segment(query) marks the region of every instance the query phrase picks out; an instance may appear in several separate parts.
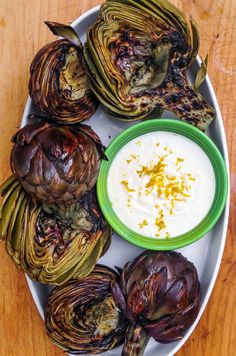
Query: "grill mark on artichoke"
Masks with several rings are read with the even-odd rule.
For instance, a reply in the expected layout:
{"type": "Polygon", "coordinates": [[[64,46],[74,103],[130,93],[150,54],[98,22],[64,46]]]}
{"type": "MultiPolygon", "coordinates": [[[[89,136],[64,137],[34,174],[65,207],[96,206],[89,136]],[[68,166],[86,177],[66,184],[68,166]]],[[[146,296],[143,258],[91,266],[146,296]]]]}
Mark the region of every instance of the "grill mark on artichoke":
{"type": "Polygon", "coordinates": [[[84,53],[90,85],[94,93],[105,106],[111,114],[124,120],[136,120],[144,118],[157,107],[172,111],[181,119],[196,126],[204,131],[215,117],[215,111],[193,87],[188,81],[186,75],[186,70],[195,59],[198,51],[199,43],[198,32],[192,20],[189,26],[183,15],[167,1],[163,2],[158,0],[152,1],[141,0],[137,2],[130,0],[107,0],[101,7],[100,14],[94,25],[88,30],[84,53]],[[199,106],[193,105],[190,97],[194,94],[199,106]],[[169,98],[172,94],[176,95],[176,103],[171,102],[169,98]]]}

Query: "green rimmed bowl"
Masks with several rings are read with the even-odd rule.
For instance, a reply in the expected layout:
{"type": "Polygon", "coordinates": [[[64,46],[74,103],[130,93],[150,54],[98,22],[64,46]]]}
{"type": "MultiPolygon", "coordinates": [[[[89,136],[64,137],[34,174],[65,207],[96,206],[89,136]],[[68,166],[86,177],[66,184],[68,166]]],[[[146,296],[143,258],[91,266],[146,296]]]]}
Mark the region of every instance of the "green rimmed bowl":
{"type": "Polygon", "coordinates": [[[155,119],[142,122],[131,127],[125,130],[114,139],[108,147],[105,153],[109,161],[103,161],[101,166],[97,184],[97,194],[100,207],[104,215],[108,222],[117,233],[131,243],[141,247],[156,250],[170,250],[180,248],[190,244],[196,241],[205,235],[216,223],[220,217],[225,205],[228,191],[228,177],[224,161],[218,149],[211,139],[198,129],[190,125],[180,121],[168,119],[155,119]],[[109,170],[114,159],[123,146],[132,140],[144,134],[156,131],[164,131],[173,132],[184,136],[195,142],[207,155],[210,160],[214,170],[216,186],[214,199],[211,207],[208,213],[202,221],[192,229],[186,233],[178,236],[166,239],[149,237],[140,234],[132,230],[123,223],[118,217],[114,211],[108,195],[107,186],[107,181],[109,170]]]}

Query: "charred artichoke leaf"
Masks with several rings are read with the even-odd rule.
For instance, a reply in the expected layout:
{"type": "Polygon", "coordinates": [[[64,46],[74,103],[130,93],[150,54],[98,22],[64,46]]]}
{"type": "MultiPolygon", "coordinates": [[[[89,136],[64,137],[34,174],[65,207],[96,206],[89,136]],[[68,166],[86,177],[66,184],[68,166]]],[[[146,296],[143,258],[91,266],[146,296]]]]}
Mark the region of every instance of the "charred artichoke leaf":
{"type": "Polygon", "coordinates": [[[191,65],[195,60],[199,50],[200,42],[199,33],[196,22],[191,18],[190,20],[191,32],[191,45],[192,49],[191,53],[189,57],[189,65],[191,65]]]}
{"type": "Polygon", "coordinates": [[[50,295],[46,306],[45,317],[45,324],[48,336],[54,343],[65,351],[75,354],[91,353],[95,354],[107,351],[117,346],[123,341],[127,324],[115,304],[111,294],[110,285],[113,280],[117,280],[118,276],[115,272],[107,267],[98,265],[94,269],[87,277],[83,279],[71,280],[59,287],[54,288],[50,295]]]}
{"type": "Polygon", "coordinates": [[[16,265],[20,268],[21,259],[20,258],[21,244],[25,239],[26,229],[28,222],[28,211],[30,198],[26,196],[25,196],[21,202],[21,206],[14,221],[11,222],[11,226],[8,230],[8,232],[6,244],[6,250],[7,252],[11,257],[16,265]]]}
{"type": "Polygon", "coordinates": [[[204,81],[207,73],[208,56],[208,54],[203,62],[202,60],[202,62],[198,71],[196,75],[196,77],[194,85],[195,90],[199,90],[200,87],[204,81]]]}
{"type": "Polygon", "coordinates": [[[9,186],[10,186],[14,183],[12,182],[16,182],[17,178],[13,175],[12,175],[6,179],[7,180],[3,182],[0,186],[0,194],[1,196],[5,195],[5,191],[8,190],[9,186]]]}
{"type": "Polygon", "coordinates": [[[16,187],[10,190],[10,194],[7,194],[7,198],[3,200],[1,208],[1,235],[4,240],[6,238],[6,234],[12,218],[14,218],[15,212],[16,210],[17,212],[17,205],[18,199],[22,191],[22,187],[19,183],[16,187]]]}
{"type": "Polygon", "coordinates": [[[199,299],[194,300],[189,306],[184,309],[179,311],[173,319],[171,314],[163,317],[158,320],[148,324],[144,327],[146,332],[149,336],[153,338],[160,343],[168,343],[171,341],[175,341],[179,339],[183,338],[183,332],[192,325],[194,319],[196,319],[199,309],[199,299]]]}
{"type": "Polygon", "coordinates": [[[173,4],[166,0],[111,0],[107,0],[107,2],[118,2],[122,4],[127,4],[138,8],[147,13],[151,16],[157,19],[159,26],[163,29],[172,28],[176,28],[180,31],[188,38],[190,34],[189,28],[186,20],[182,12],[177,9],[173,4]]]}
{"type": "MultiPolygon", "coordinates": [[[[12,240],[11,244],[14,245],[14,241],[13,243],[15,237],[12,233],[16,222],[17,217],[21,215],[21,210],[23,206],[23,209],[25,205],[27,200],[27,195],[23,189],[23,187],[19,192],[17,197],[15,200],[15,205],[14,210],[11,216],[9,224],[6,229],[5,233],[7,233],[6,240],[7,238],[7,242],[9,239],[13,239],[12,240]]],[[[10,198],[9,201],[10,203],[10,198]]],[[[4,217],[3,218],[4,220],[4,217]]]]}
{"type": "Polygon", "coordinates": [[[64,205],[39,203],[26,193],[21,184],[17,179],[11,179],[11,186],[9,182],[2,188],[3,201],[0,208],[2,212],[0,221],[1,233],[2,238],[6,240],[6,250],[16,265],[32,279],[43,283],[54,284],[61,284],[72,278],[83,277],[89,274],[93,269],[97,261],[106,251],[109,247],[111,240],[111,229],[102,216],[98,206],[94,189],[85,195],[80,201],[70,205],[64,205]]]}
{"type": "Polygon", "coordinates": [[[200,305],[200,287],[197,272],[193,264],[190,262],[179,253],[171,251],[165,252],[145,251],[132,262],[127,264],[123,269],[120,276],[120,281],[111,283],[112,294],[115,302],[130,323],[126,336],[122,356],[141,356],[150,337],[154,337],[156,341],[165,343],[174,341],[182,337],[187,329],[194,321],[198,313],[200,305]]]}
{"type": "Polygon", "coordinates": [[[139,120],[148,116],[156,107],[172,111],[181,119],[196,126],[202,130],[206,129],[215,116],[214,110],[192,86],[188,81],[186,71],[190,64],[195,60],[199,46],[199,35],[194,21],[187,22],[182,13],[167,1],[157,0],[148,1],[144,0],[107,0],[101,7],[100,13],[94,25],[87,30],[87,41],[84,48],[84,54],[90,86],[96,96],[107,109],[110,114],[123,120],[139,120]]]}
{"type": "Polygon", "coordinates": [[[47,25],[54,35],[63,37],[75,45],[82,48],[82,45],[77,33],[75,31],[71,26],[62,24],[60,23],[48,21],[44,21],[45,24],[47,25]]]}
{"type": "Polygon", "coordinates": [[[15,176],[11,176],[15,178],[14,179],[10,179],[11,177],[9,178],[0,186],[1,192],[0,192],[2,197],[3,197],[0,208],[0,219],[2,219],[3,210],[5,206],[5,202],[6,202],[8,198],[18,186],[19,182],[17,180],[15,176]]]}

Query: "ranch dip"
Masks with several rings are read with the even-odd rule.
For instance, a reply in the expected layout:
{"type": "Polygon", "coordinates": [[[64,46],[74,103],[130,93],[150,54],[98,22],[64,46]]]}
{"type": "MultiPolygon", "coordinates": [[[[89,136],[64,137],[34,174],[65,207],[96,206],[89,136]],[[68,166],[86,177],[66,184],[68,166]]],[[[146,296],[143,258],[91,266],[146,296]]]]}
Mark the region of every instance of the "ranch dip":
{"type": "Polygon", "coordinates": [[[126,144],[118,153],[114,159],[109,170],[107,183],[109,199],[116,214],[122,222],[132,230],[144,236],[155,238],[171,238],[186,233],[200,223],[207,214],[213,202],[215,191],[215,177],[213,168],[209,159],[206,154],[196,143],[184,136],[175,133],[163,131],[156,131],[139,136],[126,144]]]}

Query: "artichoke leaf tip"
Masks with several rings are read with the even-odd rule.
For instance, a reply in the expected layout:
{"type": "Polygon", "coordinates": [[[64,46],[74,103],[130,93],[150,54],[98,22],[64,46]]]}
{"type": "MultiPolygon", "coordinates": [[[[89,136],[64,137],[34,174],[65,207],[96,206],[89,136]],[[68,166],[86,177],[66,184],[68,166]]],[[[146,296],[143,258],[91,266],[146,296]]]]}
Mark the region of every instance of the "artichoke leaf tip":
{"type": "Polygon", "coordinates": [[[82,44],[76,32],[71,26],[55,22],[49,21],[44,21],[44,22],[48,27],[54,35],[62,37],[66,39],[70,42],[71,42],[78,47],[82,48],[82,44]]]}

